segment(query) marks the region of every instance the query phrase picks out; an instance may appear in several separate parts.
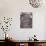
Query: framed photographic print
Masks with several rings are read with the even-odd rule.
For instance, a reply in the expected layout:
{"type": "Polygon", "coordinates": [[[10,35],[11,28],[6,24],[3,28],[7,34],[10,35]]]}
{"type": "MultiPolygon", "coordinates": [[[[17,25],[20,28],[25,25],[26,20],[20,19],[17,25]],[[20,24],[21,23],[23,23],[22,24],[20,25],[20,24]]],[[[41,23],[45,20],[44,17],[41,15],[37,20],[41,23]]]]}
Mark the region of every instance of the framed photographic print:
{"type": "Polygon", "coordinates": [[[20,28],[32,28],[32,12],[22,12],[20,16],[20,28]]]}

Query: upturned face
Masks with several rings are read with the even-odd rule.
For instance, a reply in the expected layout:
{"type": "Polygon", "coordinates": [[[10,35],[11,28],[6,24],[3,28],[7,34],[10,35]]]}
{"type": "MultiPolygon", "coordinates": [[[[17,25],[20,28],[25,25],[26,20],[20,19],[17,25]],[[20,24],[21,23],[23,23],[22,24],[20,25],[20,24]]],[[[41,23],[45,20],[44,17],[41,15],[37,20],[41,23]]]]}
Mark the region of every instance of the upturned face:
{"type": "Polygon", "coordinates": [[[21,15],[21,27],[24,28],[32,28],[32,15],[27,13],[23,14],[25,15],[21,15]]]}

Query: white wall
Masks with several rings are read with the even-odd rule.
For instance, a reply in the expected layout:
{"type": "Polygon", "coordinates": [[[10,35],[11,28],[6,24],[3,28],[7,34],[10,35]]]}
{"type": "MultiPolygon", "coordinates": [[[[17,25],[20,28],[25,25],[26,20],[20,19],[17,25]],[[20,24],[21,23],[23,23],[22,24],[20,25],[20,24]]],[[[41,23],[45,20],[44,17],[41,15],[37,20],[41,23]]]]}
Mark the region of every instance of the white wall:
{"type": "MultiPolygon", "coordinates": [[[[45,32],[46,28],[45,29],[46,25],[45,27],[46,22],[45,24],[46,19],[45,21],[46,16],[45,18],[46,12],[45,14],[46,10],[44,3],[43,6],[44,7],[36,8],[31,7],[28,0],[0,0],[0,17],[7,16],[5,17],[9,16],[7,17],[13,17],[13,20],[12,25],[10,31],[8,31],[14,38],[15,36],[17,40],[26,40],[30,37],[31,37],[35,34],[36,34],[38,39],[41,40],[42,40],[46,39],[45,36],[46,38],[46,32],[45,34],[46,30],[45,32]],[[33,28],[31,29],[20,29],[20,16],[21,12],[32,12],[33,14],[33,28]]],[[[1,30],[0,35],[3,35],[1,33],[3,32],[1,30]]],[[[0,36],[0,39],[2,39],[2,36],[0,36]]]]}

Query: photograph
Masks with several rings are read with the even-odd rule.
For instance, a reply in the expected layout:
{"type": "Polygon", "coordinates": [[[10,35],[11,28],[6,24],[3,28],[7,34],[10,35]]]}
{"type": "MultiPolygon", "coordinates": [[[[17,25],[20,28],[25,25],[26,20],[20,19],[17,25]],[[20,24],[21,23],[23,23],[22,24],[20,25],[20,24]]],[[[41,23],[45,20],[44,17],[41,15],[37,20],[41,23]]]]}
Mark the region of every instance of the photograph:
{"type": "Polygon", "coordinates": [[[32,12],[22,12],[20,16],[20,28],[32,28],[32,12]]]}

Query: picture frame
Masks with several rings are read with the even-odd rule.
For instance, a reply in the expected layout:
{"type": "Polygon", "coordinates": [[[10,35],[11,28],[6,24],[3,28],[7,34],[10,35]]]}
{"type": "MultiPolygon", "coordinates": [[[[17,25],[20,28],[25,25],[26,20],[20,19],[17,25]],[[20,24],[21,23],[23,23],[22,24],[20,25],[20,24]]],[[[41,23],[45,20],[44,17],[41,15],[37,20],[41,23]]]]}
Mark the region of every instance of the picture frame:
{"type": "Polygon", "coordinates": [[[32,28],[32,19],[33,17],[32,12],[22,12],[20,16],[20,28],[32,28]]]}

